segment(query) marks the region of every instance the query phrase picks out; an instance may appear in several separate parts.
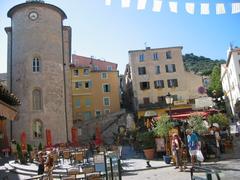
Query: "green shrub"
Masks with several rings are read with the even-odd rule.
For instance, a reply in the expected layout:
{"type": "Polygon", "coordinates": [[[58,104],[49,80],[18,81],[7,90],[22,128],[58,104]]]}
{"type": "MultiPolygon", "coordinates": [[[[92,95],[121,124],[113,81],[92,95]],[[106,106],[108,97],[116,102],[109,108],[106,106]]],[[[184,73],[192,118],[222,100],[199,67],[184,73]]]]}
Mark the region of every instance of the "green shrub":
{"type": "Polygon", "coordinates": [[[149,149],[154,148],[155,144],[155,140],[153,131],[147,131],[145,132],[138,132],[137,136],[137,140],[140,142],[143,149],[149,149]]]}

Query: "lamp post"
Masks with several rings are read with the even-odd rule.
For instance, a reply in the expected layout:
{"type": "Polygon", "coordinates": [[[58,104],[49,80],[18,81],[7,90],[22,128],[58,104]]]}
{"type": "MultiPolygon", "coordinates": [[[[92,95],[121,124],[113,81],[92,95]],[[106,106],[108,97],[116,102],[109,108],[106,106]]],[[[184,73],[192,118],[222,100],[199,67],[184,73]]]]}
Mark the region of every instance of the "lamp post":
{"type": "Polygon", "coordinates": [[[169,105],[169,112],[170,120],[172,120],[171,106],[173,103],[173,99],[172,95],[168,92],[168,93],[165,97],[166,104],[169,105]]]}

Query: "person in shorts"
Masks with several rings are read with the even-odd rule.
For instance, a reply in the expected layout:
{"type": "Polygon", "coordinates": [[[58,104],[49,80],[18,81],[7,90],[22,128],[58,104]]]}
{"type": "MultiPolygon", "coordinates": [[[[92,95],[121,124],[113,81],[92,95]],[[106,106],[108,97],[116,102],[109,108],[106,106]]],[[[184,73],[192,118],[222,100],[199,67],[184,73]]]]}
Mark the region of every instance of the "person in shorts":
{"type": "Polygon", "coordinates": [[[186,130],[188,145],[189,153],[191,157],[191,161],[192,167],[193,167],[196,161],[196,156],[198,148],[198,138],[196,134],[190,129],[188,129],[186,130]]]}

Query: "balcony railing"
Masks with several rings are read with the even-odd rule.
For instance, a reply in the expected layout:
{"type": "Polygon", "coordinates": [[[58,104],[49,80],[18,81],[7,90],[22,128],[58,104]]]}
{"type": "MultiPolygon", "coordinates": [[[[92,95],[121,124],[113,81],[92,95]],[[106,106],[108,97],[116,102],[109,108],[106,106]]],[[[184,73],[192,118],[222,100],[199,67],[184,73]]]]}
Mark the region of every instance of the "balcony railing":
{"type": "Polygon", "coordinates": [[[143,104],[139,104],[139,108],[142,109],[146,108],[149,109],[163,108],[167,108],[169,106],[164,102],[160,102],[162,103],[158,102],[156,103],[143,104]]]}

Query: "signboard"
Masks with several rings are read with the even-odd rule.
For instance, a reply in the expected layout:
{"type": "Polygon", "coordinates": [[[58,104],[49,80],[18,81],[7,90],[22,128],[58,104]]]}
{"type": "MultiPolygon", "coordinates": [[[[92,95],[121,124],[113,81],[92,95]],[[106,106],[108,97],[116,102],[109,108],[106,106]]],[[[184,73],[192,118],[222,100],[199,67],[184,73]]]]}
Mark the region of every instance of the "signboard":
{"type": "Polygon", "coordinates": [[[176,106],[177,105],[186,105],[187,104],[187,100],[176,100],[178,101],[174,101],[174,105],[176,106]]]}
{"type": "Polygon", "coordinates": [[[213,102],[211,97],[200,97],[202,98],[195,99],[195,106],[192,108],[197,109],[201,109],[213,106],[213,102]]]}

